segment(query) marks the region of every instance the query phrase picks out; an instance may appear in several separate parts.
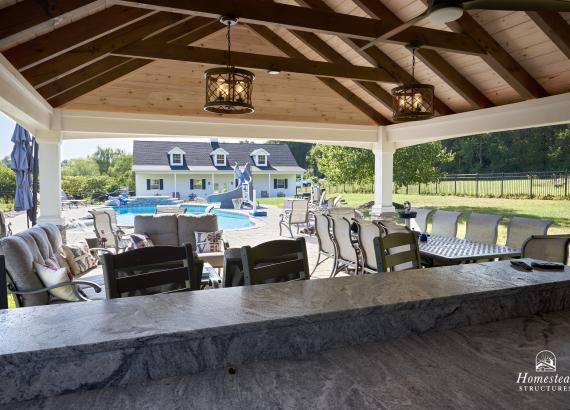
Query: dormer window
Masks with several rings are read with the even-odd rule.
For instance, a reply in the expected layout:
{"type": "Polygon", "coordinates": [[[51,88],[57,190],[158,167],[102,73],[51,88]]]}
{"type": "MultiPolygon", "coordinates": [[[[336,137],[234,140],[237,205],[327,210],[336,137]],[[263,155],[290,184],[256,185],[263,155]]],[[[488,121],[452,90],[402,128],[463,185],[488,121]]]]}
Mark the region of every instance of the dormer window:
{"type": "Polygon", "coordinates": [[[215,160],[216,166],[225,166],[226,162],[226,158],[225,154],[223,154],[219,153],[221,154],[216,154],[215,160]]]}
{"type": "Polygon", "coordinates": [[[217,149],[211,152],[212,159],[215,166],[226,166],[227,162],[227,160],[228,152],[221,148],[217,148],[217,149]]]}
{"type": "Polygon", "coordinates": [[[264,149],[260,148],[255,150],[250,154],[254,161],[256,166],[260,167],[264,167],[268,166],[268,158],[270,154],[264,149]]]}
{"type": "Polygon", "coordinates": [[[168,152],[170,165],[173,166],[181,166],[183,165],[185,152],[176,146],[175,148],[171,150],[168,152]]]}

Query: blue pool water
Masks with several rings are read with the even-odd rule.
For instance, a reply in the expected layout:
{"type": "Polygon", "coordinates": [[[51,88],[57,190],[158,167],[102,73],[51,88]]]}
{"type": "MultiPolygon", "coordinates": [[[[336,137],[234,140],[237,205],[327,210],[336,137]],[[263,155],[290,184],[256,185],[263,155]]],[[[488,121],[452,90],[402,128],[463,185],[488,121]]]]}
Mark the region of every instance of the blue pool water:
{"type": "MultiPolygon", "coordinates": [[[[246,215],[215,209],[212,212],[218,216],[218,223],[219,229],[238,229],[250,227],[254,225],[250,218],[246,215]]],[[[134,225],[134,219],[135,215],[146,214],[154,214],[156,207],[154,206],[136,206],[132,207],[128,206],[123,206],[119,207],[113,207],[117,213],[117,221],[118,225],[130,226],[134,225]]],[[[205,205],[180,205],[187,209],[187,214],[203,214],[206,207],[205,205]]]]}

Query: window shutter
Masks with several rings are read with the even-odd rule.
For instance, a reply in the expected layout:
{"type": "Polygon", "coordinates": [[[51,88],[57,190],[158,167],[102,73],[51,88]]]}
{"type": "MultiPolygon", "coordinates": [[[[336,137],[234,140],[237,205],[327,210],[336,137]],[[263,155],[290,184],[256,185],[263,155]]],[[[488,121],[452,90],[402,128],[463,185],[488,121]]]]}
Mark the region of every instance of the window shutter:
{"type": "Polygon", "coordinates": [[[288,179],[286,179],[288,178],[284,179],[284,186],[286,190],[288,187],[288,179]]]}
{"type": "Polygon", "coordinates": [[[163,180],[164,179],[160,179],[159,189],[162,190],[164,189],[163,180]]]}
{"type": "Polygon", "coordinates": [[[206,179],[202,179],[202,190],[206,190],[206,179]]]}
{"type": "Polygon", "coordinates": [[[277,189],[277,180],[278,179],[274,178],[274,189],[277,189]]]}
{"type": "Polygon", "coordinates": [[[151,188],[151,181],[150,179],[146,179],[146,182],[147,190],[150,190],[151,188]]]}
{"type": "Polygon", "coordinates": [[[193,190],[194,188],[194,179],[190,179],[190,190],[193,190]]]}

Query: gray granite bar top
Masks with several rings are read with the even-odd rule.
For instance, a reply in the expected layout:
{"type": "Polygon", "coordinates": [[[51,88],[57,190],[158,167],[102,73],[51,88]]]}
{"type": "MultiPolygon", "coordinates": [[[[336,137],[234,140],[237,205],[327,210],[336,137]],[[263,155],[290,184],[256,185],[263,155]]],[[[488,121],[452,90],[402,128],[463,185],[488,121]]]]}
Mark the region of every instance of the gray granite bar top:
{"type": "Polygon", "coordinates": [[[200,337],[234,331],[238,327],[243,332],[254,326],[265,326],[270,322],[275,326],[287,326],[346,315],[360,314],[367,310],[391,310],[405,309],[412,303],[416,309],[423,303],[432,305],[458,296],[463,300],[487,296],[496,292],[516,292],[528,287],[570,286],[570,268],[560,271],[523,271],[513,268],[508,261],[502,261],[352,277],[291,282],[287,283],[159,295],[9,310],[0,312],[0,356],[49,351],[50,355],[67,355],[70,347],[78,354],[85,345],[90,352],[107,349],[109,344],[115,348],[122,343],[142,342],[147,343],[171,341],[180,338],[200,337]]]}
{"type": "Polygon", "coordinates": [[[442,331],[432,331],[399,339],[327,351],[299,359],[270,360],[237,366],[233,374],[226,368],[205,371],[197,374],[57,396],[39,400],[8,404],[5,409],[24,410],[40,408],[44,410],[77,409],[159,409],[398,409],[568,409],[570,405],[570,385],[555,382],[552,386],[567,387],[567,391],[530,391],[538,386],[532,383],[516,383],[520,372],[535,377],[535,355],[546,348],[557,356],[557,374],[562,377],[570,375],[570,310],[442,331]]]}

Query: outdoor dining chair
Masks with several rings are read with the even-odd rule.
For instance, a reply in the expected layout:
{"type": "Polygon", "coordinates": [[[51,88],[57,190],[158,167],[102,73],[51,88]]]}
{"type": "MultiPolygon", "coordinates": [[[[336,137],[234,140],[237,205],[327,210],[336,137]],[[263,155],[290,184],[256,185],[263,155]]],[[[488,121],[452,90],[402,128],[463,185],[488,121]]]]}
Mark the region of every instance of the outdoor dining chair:
{"type": "Polygon", "coordinates": [[[382,225],[377,222],[371,221],[355,221],[358,232],[358,245],[361,253],[362,267],[362,271],[365,273],[374,273],[378,272],[378,268],[374,243],[375,238],[386,235],[386,230],[382,225]]]}
{"type": "Polygon", "coordinates": [[[566,264],[570,263],[569,259],[570,245],[570,235],[566,234],[567,235],[533,235],[524,242],[521,249],[521,258],[529,258],[538,259],[551,262],[556,262],[566,264]]]}
{"type": "Polygon", "coordinates": [[[502,217],[498,215],[484,214],[472,212],[469,216],[466,225],[466,232],[465,239],[470,241],[489,244],[497,244],[498,227],[502,217]]]}
{"type": "Polygon", "coordinates": [[[439,210],[434,213],[432,220],[432,225],[431,234],[435,235],[451,237],[456,237],[457,233],[457,227],[458,219],[461,214],[460,212],[439,210]]]}
{"type": "Polygon", "coordinates": [[[0,238],[6,237],[12,235],[11,224],[6,222],[6,219],[4,214],[1,210],[0,213],[0,238]]]}
{"type": "Polygon", "coordinates": [[[336,215],[330,217],[330,221],[332,222],[332,238],[335,243],[337,251],[336,263],[332,272],[331,277],[336,276],[339,272],[344,271],[348,274],[353,274],[358,275],[361,270],[361,261],[360,252],[356,245],[352,233],[351,221],[342,216],[336,215]]]}
{"type": "Polygon", "coordinates": [[[127,252],[116,254],[107,253],[102,256],[103,269],[107,299],[167,292],[178,290],[196,290],[200,289],[203,266],[202,262],[194,258],[191,244],[186,244],[180,247],[168,246],[157,246],[131,250],[127,252]]]}
{"type": "Polygon", "coordinates": [[[412,212],[416,212],[416,216],[410,220],[410,228],[415,231],[423,233],[427,232],[428,223],[428,219],[429,215],[434,211],[428,208],[412,208],[412,212]]]}
{"type": "Polygon", "coordinates": [[[176,214],[174,215],[182,214],[186,213],[187,209],[187,208],[179,206],[165,205],[157,205],[156,207],[155,214],[176,214]]]}
{"type": "Polygon", "coordinates": [[[114,249],[116,253],[123,252],[131,246],[130,236],[126,235],[124,231],[118,227],[117,223],[116,212],[111,208],[101,208],[88,211],[93,217],[93,221],[95,233],[101,247],[106,248],[114,249]]]}
{"type": "Polygon", "coordinates": [[[297,230],[297,234],[299,234],[299,227],[304,224],[310,236],[312,231],[309,228],[309,209],[307,200],[291,200],[291,209],[287,209],[279,216],[279,235],[282,236],[282,231],[285,227],[289,232],[293,239],[292,227],[296,226],[297,230]]]}
{"type": "Polygon", "coordinates": [[[331,273],[331,277],[336,265],[336,256],[338,252],[336,248],[336,245],[331,236],[331,230],[332,224],[330,218],[326,215],[322,213],[315,213],[314,217],[315,225],[315,230],[318,242],[318,258],[311,275],[316,271],[317,267],[326,261],[332,258],[333,260],[333,265],[331,273]]]}
{"type": "Polygon", "coordinates": [[[244,272],[244,282],[246,286],[261,284],[291,281],[292,280],[306,280],[310,278],[310,274],[305,239],[303,238],[298,238],[295,240],[276,240],[263,243],[254,247],[247,246],[241,247],[241,254],[244,272]]]}
{"type": "Polygon", "coordinates": [[[553,222],[549,220],[543,220],[531,218],[517,217],[513,217],[510,221],[507,228],[507,233],[506,246],[513,248],[520,249],[525,241],[533,235],[546,235],[549,227],[553,222]]]}
{"type": "Polygon", "coordinates": [[[396,232],[374,238],[374,243],[376,259],[376,263],[378,267],[378,272],[399,271],[409,269],[417,269],[421,267],[421,262],[416,234],[407,229],[404,231],[396,232]]]}

